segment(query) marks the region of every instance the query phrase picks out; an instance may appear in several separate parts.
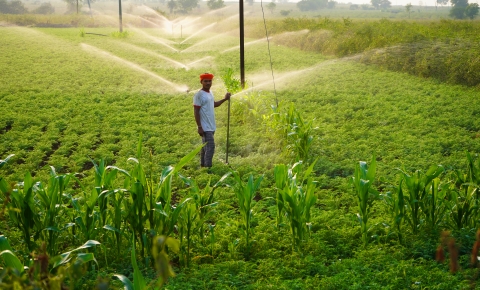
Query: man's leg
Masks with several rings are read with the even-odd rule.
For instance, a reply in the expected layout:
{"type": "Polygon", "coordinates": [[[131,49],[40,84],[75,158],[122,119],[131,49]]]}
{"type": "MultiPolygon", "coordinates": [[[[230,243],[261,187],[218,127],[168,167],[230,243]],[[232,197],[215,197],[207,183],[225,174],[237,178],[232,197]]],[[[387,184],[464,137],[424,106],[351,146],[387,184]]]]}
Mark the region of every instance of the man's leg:
{"type": "Polygon", "coordinates": [[[204,132],[204,136],[202,138],[203,143],[207,143],[206,144],[202,149],[201,154],[201,166],[204,167],[212,167],[212,162],[215,149],[214,136],[214,132],[210,131],[208,132],[204,132]]]}

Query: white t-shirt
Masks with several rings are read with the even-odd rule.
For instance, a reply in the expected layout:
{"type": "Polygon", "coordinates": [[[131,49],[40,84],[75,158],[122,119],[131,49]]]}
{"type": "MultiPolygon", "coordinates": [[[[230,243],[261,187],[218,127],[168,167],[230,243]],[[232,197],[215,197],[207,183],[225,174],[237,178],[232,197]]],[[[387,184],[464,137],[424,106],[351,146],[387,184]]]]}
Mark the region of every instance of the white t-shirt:
{"type": "Polygon", "coordinates": [[[216,127],[214,109],[214,97],[211,92],[207,92],[201,89],[194,95],[193,99],[193,103],[194,107],[200,108],[200,120],[202,127],[203,131],[215,131],[216,127]]]}

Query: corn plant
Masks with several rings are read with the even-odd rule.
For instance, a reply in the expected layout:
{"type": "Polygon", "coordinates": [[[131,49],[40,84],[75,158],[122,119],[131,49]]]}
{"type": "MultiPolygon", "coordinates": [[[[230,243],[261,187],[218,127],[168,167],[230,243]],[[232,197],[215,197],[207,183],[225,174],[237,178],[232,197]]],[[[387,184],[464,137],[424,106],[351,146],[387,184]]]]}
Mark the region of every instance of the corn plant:
{"type": "Polygon", "coordinates": [[[395,190],[396,194],[392,194],[392,192],[388,192],[382,195],[382,197],[388,208],[390,213],[392,214],[393,226],[397,234],[399,240],[402,245],[403,242],[402,226],[405,220],[405,202],[404,195],[402,187],[402,179],[399,185],[395,190]]]}
{"type": "Polygon", "coordinates": [[[238,201],[239,210],[242,218],[242,229],[245,237],[246,253],[246,257],[248,260],[250,252],[251,224],[253,213],[253,207],[252,202],[263,178],[263,176],[261,176],[255,180],[254,179],[253,175],[250,175],[246,184],[242,180],[238,172],[232,172],[235,182],[233,188],[238,201]]]}
{"type": "Polygon", "coordinates": [[[218,203],[214,201],[214,193],[216,189],[222,185],[227,177],[231,175],[231,172],[228,172],[220,178],[221,179],[212,186],[210,184],[210,180],[208,181],[206,186],[202,189],[201,189],[194,180],[179,175],[186,185],[190,186],[190,194],[195,202],[196,208],[199,213],[199,217],[198,221],[199,225],[198,230],[198,234],[203,243],[205,234],[204,225],[207,220],[212,216],[213,212],[212,210],[218,203]]]}
{"type": "Polygon", "coordinates": [[[49,255],[53,256],[57,254],[57,240],[60,233],[69,227],[73,226],[73,223],[68,223],[63,226],[60,224],[62,214],[67,208],[62,199],[71,177],[70,174],[57,175],[54,167],[50,167],[50,177],[46,188],[42,183],[37,183],[34,187],[35,195],[39,201],[39,204],[41,208],[41,213],[40,217],[42,225],[42,231],[47,231],[43,238],[47,243],[47,251],[49,255]]]}
{"type": "Polygon", "coordinates": [[[13,190],[11,190],[10,196],[7,200],[9,201],[6,206],[10,218],[14,225],[22,232],[26,246],[29,251],[33,250],[34,246],[31,239],[31,234],[35,231],[34,239],[37,239],[42,228],[41,222],[34,198],[34,182],[31,175],[28,171],[24,176],[24,181],[17,184],[13,190]]]}
{"type": "Polygon", "coordinates": [[[441,184],[440,179],[435,177],[431,182],[430,186],[426,190],[426,197],[424,202],[422,205],[422,210],[424,213],[427,226],[431,229],[437,229],[443,221],[446,213],[447,208],[445,202],[446,193],[447,193],[448,184],[441,184]]]}
{"type": "Polygon", "coordinates": [[[277,201],[277,227],[282,223],[283,214],[288,219],[292,240],[292,249],[299,251],[302,243],[306,237],[311,225],[310,220],[310,212],[311,208],[315,203],[317,198],[314,193],[316,184],[310,176],[316,161],[307,168],[305,172],[302,172],[302,162],[298,162],[294,164],[289,168],[283,164],[276,165],[274,169],[275,182],[277,190],[276,203],[277,201]]]}
{"type": "Polygon", "coordinates": [[[178,225],[179,231],[180,248],[184,262],[187,268],[190,266],[190,257],[192,240],[197,226],[198,226],[197,220],[199,214],[194,203],[191,198],[187,198],[184,205],[179,217],[179,221],[178,225]],[[184,245],[184,239],[186,239],[186,245],[184,245]]]}
{"type": "Polygon", "coordinates": [[[480,207],[480,159],[478,159],[474,160],[471,155],[471,154],[467,152],[468,168],[468,180],[469,182],[471,187],[474,188],[475,192],[475,214],[478,218],[480,207]]]}
{"type": "Polygon", "coordinates": [[[158,182],[156,181],[152,174],[148,176],[139,160],[142,153],[142,144],[140,135],[137,150],[137,158],[129,158],[128,161],[134,162],[134,168],[129,172],[129,177],[125,181],[124,186],[130,194],[130,198],[124,199],[124,207],[126,210],[127,221],[141,245],[141,256],[146,255],[144,250],[148,243],[148,237],[145,232],[147,225],[147,221],[150,228],[150,235],[161,235],[168,236],[172,233],[177,222],[184,203],[174,206],[171,205],[172,188],[172,180],[184,166],[196,156],[203,146],[203,144],[199,146],[180,160],[175,166],[168,166],[162,172],[158,182]]]}
{"type": "MultiPolygon", "coordinates": [[[[409,215],[406,216],[409,224],[411,225],[413,233],[418,233],[421,221],[422,213],[423,211],[427,215],[431,222],[431,225],[435,220],[435,212],[437,209],[435,206],[435,202],[440,202],[438,198],[431,194],[432,183],[434,179],[438,177],[444,170],[441,165],[434,165],[429,168],[425,174],[418,170],[414,173],[410,175],[402,171],[403,180],[409,193],[405,197],[409,211],[409,215]],[[430,204],[428,204],[430,200],[430,204]]],[[[433,184],[434,192],[436,191],[435,184],[433,184]]]]}
{"type": "MultiPolygon", "coordinates": [[[[10,187],[5,179],[0,174],[0,192],[4,195],[9,195],[11,190],[10,187]]],[[[3,160],[0,160],[0,169],[2,169],[14,155],[15,154],[12,154],[8,156],[3,160]]]]}
{"type": "Polygon", "coordinates": [[[368,224],[368,220],[370,216],[370,212],[373,201],[379,197],[379,193],[371,187],[374,181],[376,170],[376,163],[375,156],[374,154],[369,167],[365,161],[360,161],[356,166],[354,176],[350,180],[351,184],[353,184],[358,201],[359,213],[357,213],[357,217],[361,227],[362,239],[364,245],[368,245],[368,230],[369,232],[368,224]]]}
{"type": "Polygon", "coordinates": [[[313,131],[317,128],[313,128],[313,120],[306,122],[301,115],[296,109],[292,102],[289,107],[285,109],[281,106],[276,107],[272,106],[273,113],[267,118],[265,118],[269,126],[281,140],[281,147],[287,149],[286,154],[293,155],[295,162],[302,161],[307,164],[312,160],[309,160],[310,150],[314,140],[313,131]]]}
{"type": "Polygon", "coordinates": [[[169,259],[166,250],[167,247],[174,252],[179,252],[179,242],[171,237],[159,236],[153,239],[152,253],[155,263],[155,267],[159,276],[158,280],[151,282],[157,285],[148,285],[138,266],[136,258],[135,243],[135,238],[133,238],[131,257],[132,266],[134,270],[133,277],[133,284],[126,276],[119,274],[114,274],[113,277],[121,281],[124,286],[124,289],[133,290],[151,289],[153,286],[157,286],[153,289],[157,289],[162,287],[169,277],[174,277],[175,275],[172,268],[169,263],[169,259]]]}
{"type": "Polygon", "coordinates": [[[454,179],[449,187],[447,188],[446,201],[449,211],[449,226],[456,229],[468,228],[466,227],[474,228],[476,225],[476,212],[478,208],[477,201],[478,189],[471,183],[469,183],[469,173],[464,173],[457,169],[454,173],[454,179]]]}
{"type": "Polygon", "coordinates": [[[16,271],[17,275],[21,274],[24,270],[24,266],[18,258],[13,252],[13,250],[10,245],[7,238],[3,235],[0,235],[0,258],[2,258],[4,262],[4,265],[8,268],[10,268],[16,271]]]}
{"type": "Polygon", "coordinates": [[[100,245],[99,242],[92,240],[88,241],[81,246],[73,250],[61,254],[52,258],[46,253],[46,247],[44,243],[37,255],[34,251],[28,265],[24,266],[14,253],[6,237],[2,235],[0,237],[0,261],[3,257],[7,272],[6,279],[0,279],[0,287],[3,289],[43,289],[46,287],[49,289],[64,289],[63,281],[68,278],[70,281],[70,285],[74,285],[76,281],[84,275],[82,268],[86,264],[93,261],[97,263],[93,253],[82,253],[82,250],[100,245]],[[50,274],[52,270],[57,270],[55,274],[50,274]]]}
{"type": "Polygon", "coordinates": [[[86,191],[86,190],[82,185],[83,201],[82,198],[75,198],[70,195],[67,195],[70,199],[74,211],[75,230],[78,230],[84,240],[88,240],[96,238],[97,227],[99,224],[101,219],[99,213],[95,209],[97,201],[99,195],[98,188],[93,188],[89,196],[86,191]]]}

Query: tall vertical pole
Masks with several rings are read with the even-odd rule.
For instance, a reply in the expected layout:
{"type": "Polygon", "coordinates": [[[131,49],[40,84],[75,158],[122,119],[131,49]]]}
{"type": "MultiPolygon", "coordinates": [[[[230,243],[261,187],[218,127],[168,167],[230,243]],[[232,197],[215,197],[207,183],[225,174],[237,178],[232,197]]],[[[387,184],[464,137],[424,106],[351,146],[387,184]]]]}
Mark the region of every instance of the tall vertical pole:
{"type": "Polygon", "coordinates": [[[245,88],[245,74],[244,53],[244,0],[239,0],[239,14],[240,42],[240,65],[241,85],[242,89],[245,88]]]}
{"type": "Polygon", "coordinates": [[[122,11],[121,0],[119,0],[119,31],[122,32],[123,32],[122,23],[122,11]]]}

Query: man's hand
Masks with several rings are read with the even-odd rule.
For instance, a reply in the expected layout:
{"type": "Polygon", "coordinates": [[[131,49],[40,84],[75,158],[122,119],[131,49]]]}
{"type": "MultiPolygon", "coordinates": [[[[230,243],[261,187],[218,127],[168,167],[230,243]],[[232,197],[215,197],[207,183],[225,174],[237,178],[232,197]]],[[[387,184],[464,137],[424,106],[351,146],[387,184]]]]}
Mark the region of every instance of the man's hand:
{"type": "Polygon", "coordinates": [[[197,131],[199,135],[203,137],[204,133],[204,132],[202,127],[198,127],[198,130],[197,131]]]}
{"type": "Polygon", "coordinates": [[[227,100],[229,100],[231,96],[231,93],[227,92],[225,95],[224,99],[227,100]]]}

